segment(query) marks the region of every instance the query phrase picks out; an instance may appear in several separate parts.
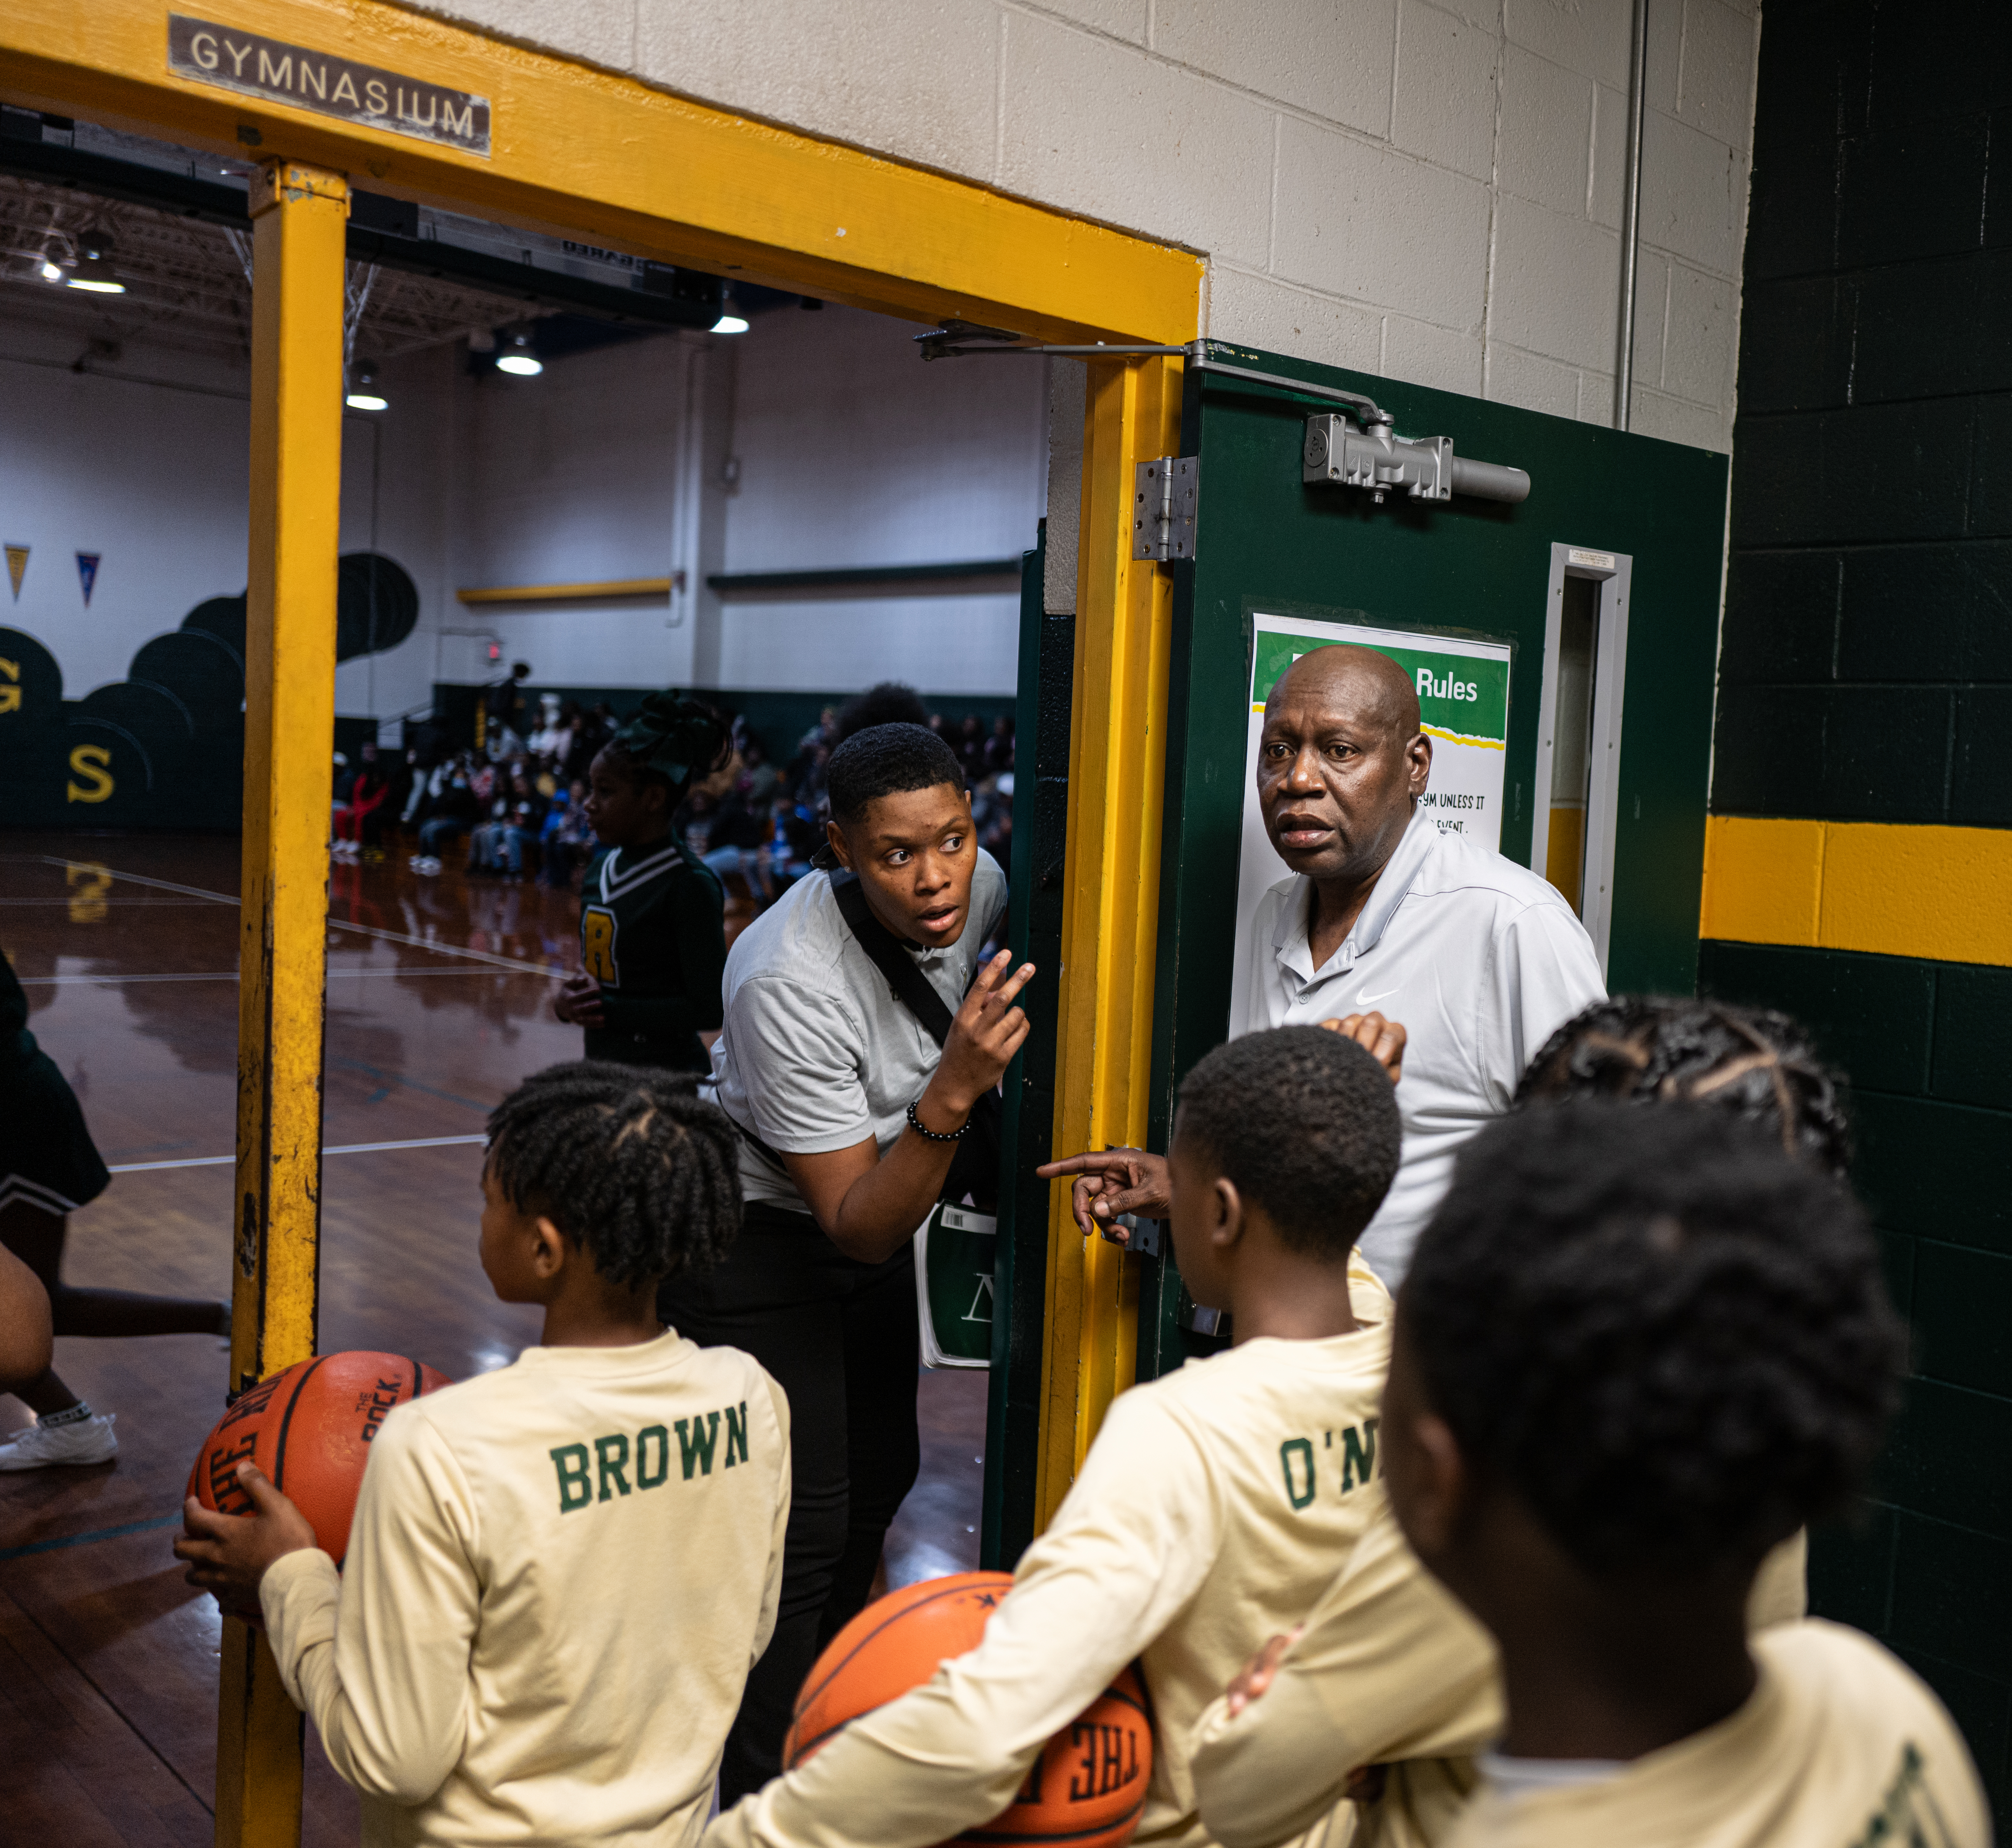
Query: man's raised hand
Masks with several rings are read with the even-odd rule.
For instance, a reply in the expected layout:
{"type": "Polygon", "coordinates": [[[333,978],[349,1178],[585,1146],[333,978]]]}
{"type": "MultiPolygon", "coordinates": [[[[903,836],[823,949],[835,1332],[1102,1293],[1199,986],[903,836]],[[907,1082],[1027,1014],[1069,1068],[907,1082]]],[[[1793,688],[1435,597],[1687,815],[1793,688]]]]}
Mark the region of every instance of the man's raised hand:
{"type": "Polygon", "coordinates": [[[1407,1029],[1400,1023],[1388,1020],[1379,1011],[1323,1020],[1318,1024],[1323,1029],[1336,1033],[1364,1046],[1384,1068],[1394,1085],[1401,1079],[1404,1053],[1407,1040],[1407,1029]]]}
{"type": "Polygon", "coordinates": [[[1072,1215],[1085,1234],[1097,1232],[1120,1245],[1129,1243],[1129,1230],[1115,1222],[1120,1214],[1135,1213],[1150,1218],[1165,1218],[1170,1208],[1170,1186],[1165,1158],[1136,1148],[1123,1147],[1070,1157],[1048,1163],[1036,1171],[1042,1179],[1074,1176],[1071,1204],[1072,1215]]]}

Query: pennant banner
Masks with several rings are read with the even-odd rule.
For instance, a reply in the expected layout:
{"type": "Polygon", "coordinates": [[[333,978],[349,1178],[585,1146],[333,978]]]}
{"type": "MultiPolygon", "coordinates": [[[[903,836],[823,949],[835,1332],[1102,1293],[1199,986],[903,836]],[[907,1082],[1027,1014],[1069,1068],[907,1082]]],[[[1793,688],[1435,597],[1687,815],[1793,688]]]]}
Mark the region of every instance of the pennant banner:
{"type": "Polygon", "coordinates": [[[84,601],[86,608],[89,607],[102,555],[98,553],[79,551],[76,555],[84,601]]]}
{"type": "Polygon", "coordinates": [[[4,547],[14,601],[18,602],[30,552],[29,546],[9,544],[4,547]]]}

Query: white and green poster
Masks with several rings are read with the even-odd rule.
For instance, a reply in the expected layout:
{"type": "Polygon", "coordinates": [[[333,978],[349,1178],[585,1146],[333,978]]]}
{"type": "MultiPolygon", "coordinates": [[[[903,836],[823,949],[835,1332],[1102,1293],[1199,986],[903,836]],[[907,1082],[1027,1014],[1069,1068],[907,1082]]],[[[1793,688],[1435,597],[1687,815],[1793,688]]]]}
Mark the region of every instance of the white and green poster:
{"type": "Polygon", "coordinates": [[[1251,953],[1250,923],[1264,893],[1290,873],[1266,836],[1255,786],[1255,769],[1266,700],[1279,675],[1298,657],[1319,648],[1342,643],[1372,648],[1396,660],[1418,687],[1423,729],[1433,740],[1432,767],[1422,811],[1442,833],[1461,833],[1492,851],[1499,848],[1504,794],[1511,649],[1510,646],[1307,619],[1256,614],[1248,716],[1233,995],[1246,994],[1251,953]]]}

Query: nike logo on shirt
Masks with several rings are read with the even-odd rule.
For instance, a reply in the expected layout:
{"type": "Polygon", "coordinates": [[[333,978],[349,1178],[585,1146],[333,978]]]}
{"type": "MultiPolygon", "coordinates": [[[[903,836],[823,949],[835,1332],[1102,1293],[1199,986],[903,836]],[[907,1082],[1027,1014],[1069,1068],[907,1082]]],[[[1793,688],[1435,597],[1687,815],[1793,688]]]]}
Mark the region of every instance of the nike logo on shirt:
{"type": "Polygon", "coordinates": [[[1367,1007],[1379,1001],[1389,997],[1399,991],[1398,986],[1374,995],[1359,990],[1357,997],[1357,1006],[1367,1007]]]}

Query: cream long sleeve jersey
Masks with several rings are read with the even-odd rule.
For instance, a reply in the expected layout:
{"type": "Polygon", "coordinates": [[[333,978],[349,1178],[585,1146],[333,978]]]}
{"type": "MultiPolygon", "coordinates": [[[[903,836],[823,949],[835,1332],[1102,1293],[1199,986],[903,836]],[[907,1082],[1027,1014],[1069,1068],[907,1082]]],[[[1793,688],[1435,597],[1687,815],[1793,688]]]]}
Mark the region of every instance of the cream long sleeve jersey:
{"type": "MultiPolygon", "coordinates": [[[[1379,1507],[1363,1539],[1304,1620],[1304,1629],[1282,1656],[1268,1692],[1233,1719],[1222,1698],[1212,1701],[1197,1725],[1191,1748],[1193,1778],[1203,1823],[1224,1848],[1267,1848],[1304,1837],[1304,1848],[1432,1848],[1447,1839],[1477,1781],[1472,1759],[1500,1734],[1504,1717],[1497,1653],[1492,1637],[1422,1567],[1404,1540],[1378,1485],[1379,1507]],[[1357,1803],[1344,1796],[1352,1771],[1371,1765],[1383,1768],[1371,1798],[1357,1803]]],[[[1749,1600],[1748,1625],[1755,1633],[1803,1616],[1807,1535],[1800,1531],[1766,1556],[1749,1600]]]]}
{"type": "Polygon", "coordinates": [[[1935,1696],[1896,1658],[1860,1632],[1811,1619],[1772,1628],[1753,1640],[1759,1682],[1745,1704],[1719,1724],[1627,1764],[1612,1776],[1514,1793],[1485,1781],[1454,1831],[1452,1848],[1869,1848],[1875,1843],[1921,1848],[1990,1848],[1992,1834],[1982,1789],[1965,1745],[1935,1696]]]}
{"type": "Polygon", "coordinates": [[[790,1492],[788,1404],[783,1392],[751,1357],[733,1348],[701,1348],[672,1332],[636,1347],[532,1349],[512,1365],[401,1405],[383,1422],[366,1466],[343,1573],[319,1550],[287,1554],[265,1575],[261,1603],[285,1686],[313,1721],[338,1774],[361,1792],[366,1848],[558,1843],[671,1846],[695,1841],[707,1818],[717,1763],[747,1673],[773,1629],[790,1492]]]}
{"type": "Polygon", "coordinates": [[[1136,1843],[1201,1848],[1209,1839],[1197,1815],[1186,1743],[1197,1715],[1265,1638],[1298,1621],[1356,1543],[1378,1500],[1377,1416],[1389,1350],[1388,1299],[1366,1270],[1352,1272],[1358,1314],[1379,1322],[1348,1335],[1308,1342],[1258,1338],[1119,1396],[1061,1507],[1024,1557],[978,1649],[945,1664],[925,1686],[854,1721],[812,1759],[716,1820],[705,1848],[923,1848],[999,1814],[1046,1741],[1086,1707],[1128,1662],[1141,1658],[1155,1716],[1154,1765],[1136,1843]]]}
{"type": "Polygon", "coordinates": [[[1311,1841],[1328,1845],[1355,1840],[1418,1846],[1443,1838],[1475,1781],[1468,1760],[1499,1732],[1502,1714],[1494,1644],[1486,1632],[1425,1571],[1403,1538],[1379,1482],[1365,1536],[1318,1601],[1277,1629],[1305,1623],[1265,1694],[1232,1720],[1222,1699],[1212,1696],[1191,1741],[1194,1782],[1203,1821],[1224,1848],[1269,1848],[1317,1829],[1311,1841]],[[1377,1800],[1360,1805],[1343,1801],[1343,1789],[1352,1771],[1369,1764],[1387,1767],[1377,1800]]]}

